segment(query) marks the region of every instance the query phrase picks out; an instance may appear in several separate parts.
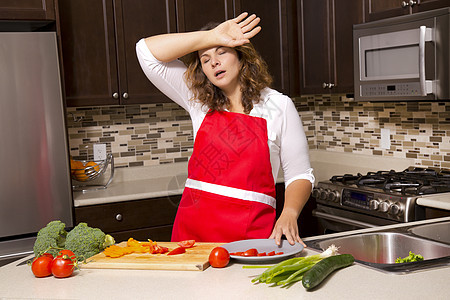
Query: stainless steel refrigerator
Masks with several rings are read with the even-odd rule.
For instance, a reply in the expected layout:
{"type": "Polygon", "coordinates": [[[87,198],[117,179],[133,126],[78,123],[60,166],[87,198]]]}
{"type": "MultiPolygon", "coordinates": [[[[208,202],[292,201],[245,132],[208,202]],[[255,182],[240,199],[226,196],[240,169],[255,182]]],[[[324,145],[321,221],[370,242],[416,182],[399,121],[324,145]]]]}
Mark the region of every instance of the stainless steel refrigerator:
{"type": "Polygon", "coordinates": [[[56,36],[55,32],[0,32],[0,264],[31,254],[37,232],[49,222],[53,220],[61,220],[68,227],[73,227],[71,182],[69,171],[68,150],[58,57],[56,36]]]}

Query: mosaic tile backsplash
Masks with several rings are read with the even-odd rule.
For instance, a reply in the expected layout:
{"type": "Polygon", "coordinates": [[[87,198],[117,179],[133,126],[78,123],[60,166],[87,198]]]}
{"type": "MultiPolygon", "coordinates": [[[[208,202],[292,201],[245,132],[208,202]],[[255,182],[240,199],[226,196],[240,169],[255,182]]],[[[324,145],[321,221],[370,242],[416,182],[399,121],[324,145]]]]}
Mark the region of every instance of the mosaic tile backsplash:
{"type": "MultiPolygon", "coordinates": [[[[353,153],[414,159],[417,166],[450,168],[450,102],[357,102],[342,95],[308,95],[293,99],[303,123],[310,149],[353,153]],[[381,148],[381,129],[387,129],[390,137],[390,149],[381,148]]],[[[107,152],[113,153],[116,167],[136,167],[187,161],[192,153],[193,141],[192,125],[188,114],[176,104],[172,103],[160,104],[73,108],[67,108],[67,119],[70,153],[74,159],[93,159],[93,143],[103,143],[107,145],[107,152]]]]}

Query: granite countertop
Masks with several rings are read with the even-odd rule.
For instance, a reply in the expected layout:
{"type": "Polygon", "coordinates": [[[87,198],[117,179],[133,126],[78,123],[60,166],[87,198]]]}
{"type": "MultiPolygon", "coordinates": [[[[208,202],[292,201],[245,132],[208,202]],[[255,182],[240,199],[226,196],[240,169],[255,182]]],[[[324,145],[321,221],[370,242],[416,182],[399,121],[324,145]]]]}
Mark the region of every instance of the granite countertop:
{"type": "MultiPolygon", "coordinates": [[[[332,274],[321,287],[308,293],[299,282],[288,288],[272,287],[268,285],[250,283],[253,277],[260,274],[265,269],[243,269],[242,264],[234,262],[222,269],[208,268],[204,271],[124,270],[83,269],[76,271],[73,276],[65,279],[57,279],[52,277],[35,278],[27,264],[18,266],[18,262],[26,261],[29,257],[0,267],[0,299],[7,299],[259,299],[384,299],[450,299],[450,291],[448,287],[449,267],[435,268],[403,275],[387,274],[356,264],[332,274]]],[[[449,217],[438,219],[409,223],[408,227],[414,224],[424,224],[450,219],[449,217]]],[[[318,252],[308,248],[303,250],[303,256],[312,255],[318,252]]],[[[305,238],[305,241],[324,237],[324,236],[305,238]]],[[[374,229],[365,229],[354,232],[367,232],[374,229]]],[[[384,227],[388,229],[398,225],[384,227]]],[[[349,232],[332,235],[338,236],[349,232]]]]}

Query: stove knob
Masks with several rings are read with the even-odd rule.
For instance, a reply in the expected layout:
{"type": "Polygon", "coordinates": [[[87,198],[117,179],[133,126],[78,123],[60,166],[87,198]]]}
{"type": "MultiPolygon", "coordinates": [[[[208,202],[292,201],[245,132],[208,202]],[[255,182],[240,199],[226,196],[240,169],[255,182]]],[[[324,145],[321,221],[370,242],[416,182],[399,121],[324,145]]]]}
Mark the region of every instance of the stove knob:
{"type": "Polygon", "coordinates": [[[390,206],[389,203],[390,202],[384,201],[382,202],[381,202],[379,206],[379,210],[382,212],[388,212],[390,206]]]}
{"type": "Polygon", "coordinates": [[[323,189],[320,194],[320,198],[323,200],[327,200],[328,195],[329,191],[329,189],[323,189]]]}
{"type": "Polygon", "coordinates": [[[318,188],[314,188],[312,192],[312,196],[317,199],[318,197],[319,199],[320,194],[320,190],[322,189],[318,188]]]}
{"type": "Polygon", "coordinates": [[[369,202],[369,206],[370,210],[378,210],[380,205],[380,202],[377,200],[372,200],[369,202]]]}
{"type": "Polygon", "coordinates": [[[393,203],[395,204],[391,204],[389,208],[389,213],[393,215],[400,215],[402,211],[400,206],[399,203],[393,203]]]}
{"type": "Polygon", "coordinates": [[[330,191],[328,195],[328,200],[333,202],[337,202],[338,200],[338,196],[336,191],[330,191]]]}

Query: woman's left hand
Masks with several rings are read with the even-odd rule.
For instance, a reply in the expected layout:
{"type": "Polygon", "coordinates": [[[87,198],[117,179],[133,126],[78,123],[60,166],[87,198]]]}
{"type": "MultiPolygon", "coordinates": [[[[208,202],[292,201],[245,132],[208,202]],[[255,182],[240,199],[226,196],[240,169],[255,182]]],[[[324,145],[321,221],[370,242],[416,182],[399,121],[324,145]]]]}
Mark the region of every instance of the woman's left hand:
{"type": "Polygon", "coordinates": [[[282,235],[284,235],[289,243],[293,245],[297,242],[303,244],[306,248],[306,246],[299,236],[297,221],[297,214],[294,212],[290,213],[289,211],[283,211],[277,221],[275,225],[271,235],[269,238],[274,238],[278,246],[281,242],[282,235]]]}
{"type": "Polygon", "coordinates": [[[210,31],[215,36],[216,42],[220,45],[229,47],[233,47],[240,46],[244,44],[249,42],[250,38],[254,37],[261,30],[261,26],[257,26],[261,19],[254,14],[248,16],[248,13],[244,12],[237,17],[224,22],[219,25],[210,31]]]}

